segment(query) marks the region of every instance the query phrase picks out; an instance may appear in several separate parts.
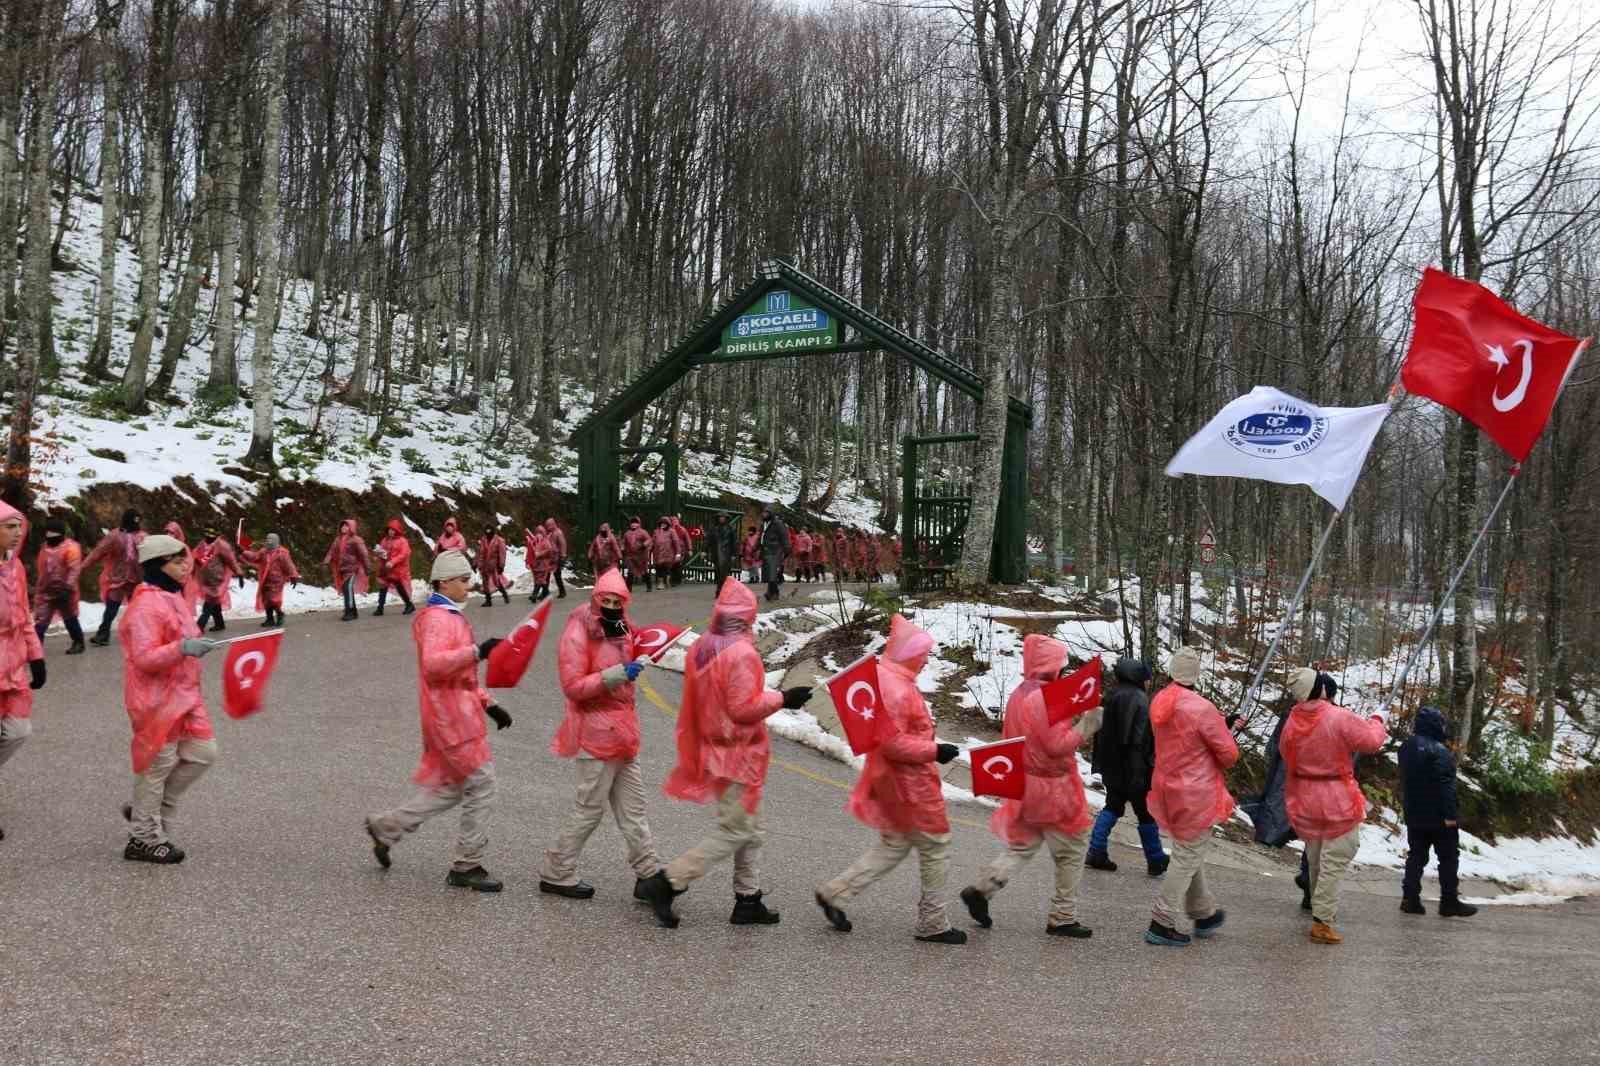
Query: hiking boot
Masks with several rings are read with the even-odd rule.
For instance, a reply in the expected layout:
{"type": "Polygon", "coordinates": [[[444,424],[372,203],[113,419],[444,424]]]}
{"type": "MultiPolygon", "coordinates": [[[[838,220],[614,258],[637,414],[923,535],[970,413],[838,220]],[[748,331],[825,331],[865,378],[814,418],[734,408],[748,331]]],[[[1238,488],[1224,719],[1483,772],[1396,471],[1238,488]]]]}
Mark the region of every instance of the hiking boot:
{"type": "Polygon", "coordinates": [[[219,619],[215,621],[210,630],[212,632],[226,631],[226,624],[221,620],[219,619]]]}
{"type": "Polygon", "coordinates": [[[271,614],[269,613],[259,625],[259,628],[272,628],[275,624],[271,614]]]}
{"type": "Polygon", "coordinates": [[[1224,910],[1220,908],[1210,917],[1203,919],[1197,919],[1195,923],[1194,936],[1201,938],[1209,938],[1215,935],[1224,924],[1226,915],[1224,910]]]}
{"type": "Polygon", "coordinates": [[[1118,865],[1110,859],[1107,852],[1090,850],[1087,854],[1085,860],[1085,865],[1090,868],[1112,872],[1118,870],[1118,865]]]}
{"type": "Polygon", "coordinates": [[[385,613],[385,607],[381,605],[374,609],[371,616],[374,617],[382,617],[385,613]]]}
{"type": "Polygon", "coordinates": [[[592,898],[595,893],[594,887],[587,882],[581,880],[574,885],[561,885],[542,880],[538,884],[541,893],[557,895],[567,898],[585,900],[592,898]]]}
{"type": "Polygon", "coordinates": [[[1426,909],[1419,896],[1404,896],[1401,902],[1399,908],[1402,913],[1417,915],[1422,915],[1426,914],[1426,909]]]}
{"type": "Polygon", "coordinates": [[[1179,932],[1173,928],[1152,920],[1144,936],[1146,942],[1153,945],[1180,947],[1189,945],[1192,939],[1189,935],[1179,932]]]}
{"type": "Polygon", "coordinates": [[[95,636],[89,638],[89,643],[98,647],[102,647],[108,645],[110,640],[109,635],[97,633],[95,636]]]}
{"type": "Polygon", "coordinates": [[[1475,915],[1478,910],[1478,906],[1462,903],[1458,897],[1442,898],[1438,911],[1439,917],[1469,917],[1475,915]]]}
{"type": "Polygon", "coordinates": [[[847,933],[852,931],[853,926],[843,910],[828,901],[818,892],[814,897],[817,904],[834,929],[840,932],[847,933]]]}
{"type": "Polygon", "coordinates": [[[181,863],[185,856],[185,852],[168,842],[164,842],[154,845],[148,845],[130,836],[124,850],[124,860],[147,862],[157,864],[172,864],[181,863]]]}
{"type": "Polygon", "coordinates": [[[1170,856],[1164,855],[1157,859],[1147,860],[1147,872],[1150,877],[1162,877],[1170,866],[1170,856]]]}
{"type": "Polygon", "coordinates": [[[1055,925],[1047,925],[1046,931],[1048,935],[1080,939],[1086,939],[1092,936],[1092,930],[1078,922],[1055,925]]]}
{"type": "Polygon", "coordinates": [[[499,893],[502,889],[502,883],[494,878],[481,866],[476,866],[464,871],[451,870],[447,876],[447,885],[454,887],[463,887],[485,893],[499,893]]]}
{"type": "Polygon", "coordinates": [[[488,607],[492,607],[493,605],[492,596],[486,596],[483,606],[488,607]]]}
{"type": "Polygon", "coordinates": [[[666,928],[677,928],[679,919],[672,909],[673,898],[682,892],[674,890],[663,869],[644,880],[643,885],[653,912],[659,924],[666,928]]]}
{"type": "Polygon", "coordinates": [[[364,824],[367,833],[371,839],[375,859],[383,869],[391,868],[390,846],[381,839],[373,827],[371,820],[367,819],[364,824]]]}
{"type": "Polygon", "coordinates": [[[343,612],[340,621],[349,621],[357,618],[358,614],[354,609],[346,608],[343,612]]]}
{"type": "Polygon", "coordinates": [[[981,927],[987,929],[992,927],[993,923],[989,913],[988,901],[976,887],[969,886],[961,891],[960,896],[974,922],[981,927]]]}
{"type": "Polygon", "coordinates": [[[1336,945],[1342,943],[1342,937],[1333,927],[1317,919],[1312,925],[1309,934],[1309,939],[1314,943],[1329,945],[1336,945]]]}
{"type": "Polygon", "coordinates": [[[736,903],[729,922],[735,925],[774,925],[779,923],[780,917],[779,912],[768,909],[762,900],[762,893],[759,891],[751,895],[740,895],[736,893],[736,903]]]}
{"type": "Polygon", "coordinates": [[[954,945],[966,944],[968,935],[963,931],[951,927],[939,933],[930,935],[918,935],[914,938],[920,942],[954,945]]]}
{"type": "Polygon", "coordinates": [[[500,591],[505,605],[509,605],[509,594],[507,590],[502,588],[500,591]]]}
{"type": "Polygon", "coordinates": [[[74,640],[65,654],[70,655],[75,655],[82,654],[86,651],[84,640],[80,638],[74,640]]]}
{"type": "Polygon", "coordinates": [[[651,899],[647,885],[648,879],[642,878],[637,878],[635,884],[632,895],[634,900],[649,904],[651,899]]]}
{"type": "Polygon", "coordinates": [[[409,615],[415,613],[415,604],[407,602],[402,612],[402,615],[409,615]]]}

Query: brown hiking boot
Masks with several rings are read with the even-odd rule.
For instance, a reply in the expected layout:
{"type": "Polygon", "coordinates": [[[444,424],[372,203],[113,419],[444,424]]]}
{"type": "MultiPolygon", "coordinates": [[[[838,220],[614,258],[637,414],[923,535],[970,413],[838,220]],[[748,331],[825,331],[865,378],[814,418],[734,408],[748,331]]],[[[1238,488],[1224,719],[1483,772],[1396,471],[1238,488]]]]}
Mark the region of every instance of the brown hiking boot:
{"type": "Polygon", "coordinates": [[[1315,943],[1334,945],[1342,943],[1342,936],[1334,929],[1326,923],[1319,921],[1314,921],[1309,934],[1310,940],[1315,943]]]}

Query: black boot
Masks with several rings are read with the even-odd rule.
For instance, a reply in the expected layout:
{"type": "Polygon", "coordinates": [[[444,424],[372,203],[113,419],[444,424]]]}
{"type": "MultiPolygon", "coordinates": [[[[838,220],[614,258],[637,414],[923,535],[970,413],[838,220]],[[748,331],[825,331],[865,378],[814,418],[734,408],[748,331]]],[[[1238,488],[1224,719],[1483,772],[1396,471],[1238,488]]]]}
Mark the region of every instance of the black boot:
{"type": "Polygon", "coordinates": [[[110,638],[108,634],[97,632],[93,637],[89,638],[89,643],[96,646],[101,647],[106,646],[109,642],[110,638]]]}
{"type": "Polygon", "coordinates": [[[409,615],[415,613],[415,609],[414,605],[411,601],[407,601],[401,615],[409,615]]]}
{"type": "Polygon", "coordinates": [[[74,640],[65,654],[70,655],[75,655],[82,654],[86,651],[84,641],[81,637],[74,640]]]}
{"type": "Polygon", "coordinates": [[[447,877],[447,885],[454,887],[463,887],[485,893],[496,893],[502,890],[502,883],[491,877],[482,866],[476,866],[464,871],[451,870],[447,877]]]}
{"type": "Polygon", "coordinates": [[[667,928],[676,928],[680,920],[673,910],[672,904],[673,898],[682,892],[674,890],[663,869],[659,870],[644,882],[644,888],[655,916],[659,924],[667,928]]]}
{"type": "Polygon", "coordinates": [[[1469,917],[1475,915],[1478,910],[1477,906],[1466,904],[1460,901],[1458,896],[1442,897],[1438,911],[1439,917],[1469,917]]]}
{"type": "Polygon", "coordinates": [[[375,858],[382,869],[389,869],[392,864],[390,856],[390,845],[383,842],[374,829],[369,818],[364,824],[366,831],[371,839],[375,858]]]}
{"type": "Polygon", "coordinates": [[[385,606],[381,604],[373,610],[372,615],[374,617],[382,617],[385,613],[385,606]]]}
{"type": "Polygon", "coordinates": [[[1110,859],[1107,852],[1091,851],[1087,853],[1085,861],[1087,867],[1106,871],[1115,872],[1118,867],[1116,863],[1110,859]]]}
{"type": "Polygon", "coordinates": [[[509,593],[503,586],[500,590],[504,604],[509,605],[509,593]]]}
{"type": "Polygon", "coordinates": [[[1047,925],[1046,931],[1048,935],[1079,939],[1086,939],[1092,937],[1092,930],[1078,922],[1074,922],[1057,925],[1047,925]]]}
{"type": "Polygon", "coordinates": [[[917,941],[922,942],[955,945],[965,944],[967,940],[967,935],[964,931],[958,930],[952,927],[936,934],[914,936],[917,941]]]}
{"type": "Polygon", "coordinates": [[[492,600],[492,594],[486,594],[485,600],[483,606],[489,607],[493,605],[492,600]]]}
{"type": "Polygon", "coordinates": [[[730,919],[730,924],[741,925],[774,925],[779,923],[780,917],[779,912],[769,910],[762,901],[762,893],[758,891],[751,895],[736,895],[736,903],[730,919]]]}
{"type": "Polygon", "coordinates": [[[818,893],[814,897],[817,904],[835,930],[846,933],[852,931],[853,926],[843,910],[823,898],[822,894],[818,893]]]}
{"type": "Polygon", "coordinates": [[[1302,889],[1302,899],[1299,907],[1304,911],[1310,911],[1312,906],[1311,901],[1311,894],[1309,881],[1305,874],[1298,872],[1294,879],[1294,883],[1302,889]]]}
{"type": "Polygon", "coordinates": [[[226,631],[226,626],[220,614],[215,616],[215,621],[211,628],[212,632],[226,631]]]}
{"type": "Polygon", "coordinates": [[[965,905],[971,917],[976,924],[985,929],[991,928],[993,923],[989,913],[988,901],[976,887],[969,886],[961,891],[960,898],[965,905]]]}
{"type": "Polygon", "coordinates": [[[1426,909],[1419,896],[1412,895],[1403,897],[1399,908],[1402,913],[1417,915],[1422,915],[1426,914],[1426,909]]]}

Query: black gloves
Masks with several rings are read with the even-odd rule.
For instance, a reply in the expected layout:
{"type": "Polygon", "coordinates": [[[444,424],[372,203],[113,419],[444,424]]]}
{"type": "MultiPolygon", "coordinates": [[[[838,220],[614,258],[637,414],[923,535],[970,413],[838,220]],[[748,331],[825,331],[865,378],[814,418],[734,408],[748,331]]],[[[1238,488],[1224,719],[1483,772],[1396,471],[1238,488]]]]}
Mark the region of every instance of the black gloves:
{"type": "Polygon", "coordinates": [[[937,749],[936,760],[941,764],[947,764],[958,756],[960,752],[960,748],[954,744],[944,743],[942,742],[937,744],[937,749]]]}
{"type": "Polygon", "coordinates": [[[1241,715],[1237,712],[1232,712],[1225,716],[1225,724],[1229,730],[1234,730],[1241,719],[1241,715]]]}
{"type": "Polygon", "coordinates": [[[244,574],[239,574],[237,577],[238,585],[241,590],[245,588],[246,580],[244,574]]]}
{"type": "Polygon", "coordinates": [[[786,709],[794,710],[803,707],[809,700],[813,691],[811,686],[799,686],[783,690],[783,699],[782,706],[786,709]]]}
{"type": "Polygon", "coordinates": [[[490,638],[481,642],[478,646],[478,657],[481,661],[487,659],[495,647],[501,643],[501,638],[490,638]]]}
{"type": "Polygon", "coordinates": [[[29,661],[29,667],[31,675],[30,689],[37,690],[45,686],[47,678],[47,672],[45,660],[43,658],[29,661]]]}
{"type": "Polygon", "coordinates": [[[497,704],[491,704],[485,709],[485,713],[496,725],[497,730],[502,730],[511,726],[513,720],[511,715],[497,704]]]}

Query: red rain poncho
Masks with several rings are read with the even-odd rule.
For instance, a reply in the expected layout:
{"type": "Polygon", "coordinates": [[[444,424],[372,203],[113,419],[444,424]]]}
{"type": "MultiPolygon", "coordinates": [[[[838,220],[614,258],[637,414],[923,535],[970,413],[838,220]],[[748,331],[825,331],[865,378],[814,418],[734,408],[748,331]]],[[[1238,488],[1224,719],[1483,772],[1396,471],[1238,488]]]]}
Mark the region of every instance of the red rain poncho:
{"type": "Polygon", "coordinates": [[[866,763],[845,809],[865,825],[887,832],[947,833],[949,826],[936,759],[937,744],[933,721],[915,681],[934,643],[930,635],[897,614],[892,620],[889,638],[881,655],[878,675],[884,713],[888,715],[894,731],[866,756],[866,763]]]}
{"type": "Polygon", "coordinates": [[[652,545],[652,538],[649,532],[644,529],[630,526],[623,536],[624,551],[630,568],[637,574],[651,567],[652,545]]]}
{"type": "Polygon", "coordinates": [[[803,531],[796,534],[793,539],[793,549],[796,559],[803,563],[810,563],[813,543],[811,536],[803,531]]]}
{"type": "Polygon", "coordinates": [[[750,633],[758,611],[755,596],[744,584],[732,579],[725,581],[712,612],[710,631],[688,648],[681,709],[677,721],[678,762],[662,787],[669,796],[701,803],[720,798],[730,782],[745,785],[740,801],[748,812],[757,811],[770,759],[770,747],[764,720],[782,706],[782,693],[766,688],[764,666],[750,633]]]}
{"type": "Polygon", "coordinates": [[[608,691],[600,674],[611,666],[633,661],[636,657],[631,622],[624,637],[608,638],[602,630],[598,597],[609,594],[621,597],[625,608],[631,597],[621,573],[612,568],[600,576],[592,592],[590,604],[572,612],[564,629],[558,651],[559,682],[566,701],[565,717],[551,744],[551,752],[562,757],[574,757],[582,750],[603,761],[633,760],[640,748],[640,731],[634,701],[634,685],[628,682],[608,691]]]}
{"type": "Polygon", "coordinates": [[[555,517],[548,517],[544,524],[544,530],[551,543],[555,556],[558,561],[565,558],[567,554],[567,543],[565,535],[555,517]]]}
{"type": "Polygon", "coordinates": [[[501,577],[505,569],[507,560],[507,546],[503,537],[496,533],[479,538],[476,564],[486,592],[492,585],[503,584],[501,577]]]}
{"type": "Polygon", "coordinates": [[[281,546],[276,548],[244,551],[242,555],[245,562],[256,568],[258,584],[255,606],[256,610],[264,610],[269,605],[275,608],[281,608],[284,586],[289,581],[299,582],[300,576],[287,549],[281,546]]]}
{"type": "Polygon", "coordinates": [[[990,829],[1008,844],[1024,845],[1038,840],[1045,829],[1069,835],[1083,831],[1091,821],[1075,754],[1083,740],[1076,728],[1077,718],[1065,719],[1051,726],[1041,689],[1043,684],[1056,679],[1067,659],[1067,647],[1057,640],[1034,633],[1025,637],[1022,668],[1026,679],[1008,699],[1004,717],[1004,737],[1026,737],[1024,752],[1025,792],[1023,800],[1007,799],[991,818],[990,829]]]}
{"type": "Polygon", "coordinates": [[[535,585],[547,583],[554,570],[556,563],[556,554],[550,539],[542,527],[537,527],[532,531],[527,533],[525,538],[526,564],[535,585]]]}
{"type": "Polygon", "coordinates": [[[181,641],[201,636],[193,610],[183,596],[148,584],[140,584],[118,623],[124,666],[124,700],[133,733],[131,747],[133,773],[143,773],[164,745],[183,739],[212,739],[213,731],[202,696],[200,659],[182,655],[181,641]]]}
{"type": "Polygon", "coordinates": [[[345,580],[355,577],[355,591],[357,595],[364,594],[368,588],[368,571],[370,567],[370,558],[364,542],[356,532],[357,527],[354,517],[341,522],[338,534],[330,546],[324,560],[332,575],[335,589],[342,590],[345,580]]]}
{"type": "Polygon", "coordinates": [[[492,758],[483,711],[492,701],[478,683],[476,642],[469,622],[457,608],[430,603],[419,611],[411,627],[417,649],[419,705],[423,751],[413,780],[424,787],[441,788],[460,784],[492,758]]]}
{"type": "Polygon", "coordinates": [[[1147,804],[1156,822],[1177,840],[1186,842],[1198,839],[1231,814],[1235,807],[1222,773],[1238,759],[1238,748],[1219,711],[1210,701],[1189,688],[1173,683],[1162,689],[1151,701],[1149,714],[1157,755],[1147,804]]]}
{"type": "Polygon", "coordinates": [[[655,567],[671,567],[679,560],[679,542],[669,526],[664,527],[658,526],[652,538],[652,556],[655,567]]]}
{"type": "Polygon", "coordinates": [[[27,577],[21,558],[21,550],[27,538],[29,525],[25,517],[13,507],[0,501],[0,522],[21,519],[21,530],[16,548],[0,564],[0,715],[16,718],[28,718],[31,714],[31,675],[28,662],[45,658],[41,643],[35,631],[28,590],[27,577]]]}
{"type": "Polygon", "coordinates": [[[758,536],[752,531],[743,539],[741,551],[741,558],[746,569],[752,569],[758,565],[760,558],[760,545],[758,536]]]}
{"type": "Polygon", "coordinates": [[[588,557],[596,577],[620,565],[622,558],[622,545],[606,523],[601,525],[588,550],[588,557]]]}
{"type": "Polygon", "coordinates": [[[384,553],[379,569],[380,584],[385,587],[403,589],[409,594],[412,583],[410,558],[411,548],[398,520],[390,522],[380,543],[384,553]]]}
{"type": "Polygon", "coordinates": [[[229,589],[230,578],[242,572],[239,560],[229,543],[223,537],[217,537],[208,544],[203,543],[193,551],[193,561],[196,568],[198,586],[203,597],[208,600],[216,599],[224,610],[231,608],[231,597],[229,589]]]}
{"type": "Polygon", "coordinates": [[[73,539],[67,536],[56,546],[42,545],[37,554],[35,572],[37,580],[33,603],[36,623],[46,621],[51,614],[58,610],[70,617],[78,614],[80,603],[79,581],[83,565],[82,547],[73,539]]]}
{"type": "Polygon", "coordinates": [[[99,583],[99,590],[102,600],[115,599],[125,603],[143,579],[137,557],[138,545],[143,532],[131,533],[118,528],[110,531],[95,546],[84,561],[84,568],[90,568],[103,563],[99,583]]]}
{"type": "Polygon", "coordinates": [[[686,527],[682,525],[680,519],[674,515],[669,521],[669,528],[677,542],[680,561],[687,559],[692,552],[692,539],[686,527]]]}
{"type": "Polygon", "coordinates": [[[1377,753],[1387,738],[1387,730],[1381,717],[1363,718],[1322,698],[1297,704],[1291,711],[1279,739],[1279,750],[1285,766],[1285,806],[1291,823],[1301,840],[1329,840],[1344,835],[1363,822],[1367,806],[1354,774],[1353,755],[1377,753]]]}
{"type": "Polygon", "coordinates": [[[467,544],[465,538],[460,532],[456,520],[452,517],[445,520],[443,531],[435,543],[434,550],[436,555],[448,550],[461,551],[464,555],[467,550],[467,544]]]}

